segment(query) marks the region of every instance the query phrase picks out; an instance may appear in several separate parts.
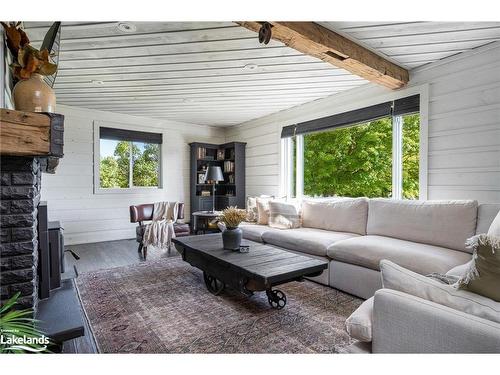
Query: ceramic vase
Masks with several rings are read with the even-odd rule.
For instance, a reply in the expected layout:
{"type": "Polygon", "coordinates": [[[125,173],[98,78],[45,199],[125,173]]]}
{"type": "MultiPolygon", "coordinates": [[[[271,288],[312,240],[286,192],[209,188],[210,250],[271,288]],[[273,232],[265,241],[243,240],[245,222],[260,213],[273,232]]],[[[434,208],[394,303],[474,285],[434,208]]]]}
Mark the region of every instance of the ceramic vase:
{"type": "Polygon", "coordinates": [[[240,228],[236,227],[237,228],[229,228],[225,229],[222,233],[223,245],[224,249],[236,251],[239,250],[241,244],[242,238],[242,231],[240,228]]]}
{"type": "Polygon", "coordinates": [[[20,111],[33,112],[46,112],[55,113],[56,97],[51,87],[45,83],[41,74],[33,74],[29,79],[20,81],[16,84],[13,90],[13,97],[15,109],[20,111]]]}

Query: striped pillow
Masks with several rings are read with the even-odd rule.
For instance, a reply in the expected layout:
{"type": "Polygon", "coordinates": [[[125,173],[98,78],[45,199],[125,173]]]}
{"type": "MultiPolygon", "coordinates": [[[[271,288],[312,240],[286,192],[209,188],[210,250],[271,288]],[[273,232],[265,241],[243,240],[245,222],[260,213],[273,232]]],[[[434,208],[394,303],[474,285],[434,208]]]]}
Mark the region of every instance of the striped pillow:
{"type": "Polygon", "coordinates": [[[300,217],[298,208],[293,204],[283,202],[273,201],[269,201],[269,226],[280,229],[291,229],[300,227],[300,217]]]}

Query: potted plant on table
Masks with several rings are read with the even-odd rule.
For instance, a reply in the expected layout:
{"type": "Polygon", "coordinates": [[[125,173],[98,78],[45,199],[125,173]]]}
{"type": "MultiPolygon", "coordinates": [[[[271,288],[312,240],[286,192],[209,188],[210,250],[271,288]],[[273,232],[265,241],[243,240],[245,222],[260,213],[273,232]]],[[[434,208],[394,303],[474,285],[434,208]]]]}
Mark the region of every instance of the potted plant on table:
{"type": "Polygon", "coordinates": [[[241,244],[242,236],[242,231],[238,224],[246,220],[246,210],[240,209],[231,206],[223,210],[221,214],[218,218],[219,221],[224,224],[222,232],[223,245],[224,249],[232,250],[234,251],[239,250],[241,244]]]}

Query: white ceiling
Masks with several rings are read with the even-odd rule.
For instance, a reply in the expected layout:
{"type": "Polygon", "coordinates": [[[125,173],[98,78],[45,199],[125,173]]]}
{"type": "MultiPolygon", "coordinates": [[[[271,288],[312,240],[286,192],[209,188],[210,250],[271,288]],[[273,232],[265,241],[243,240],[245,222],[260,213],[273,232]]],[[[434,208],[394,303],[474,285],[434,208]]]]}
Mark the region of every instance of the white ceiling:
{"type": "MultiPolygon", "coordinates": [[[[231,126],[362,85],[367,81],[274,41],[265,46],[259,44],[255,33],[229,22],[132,22],[136,29],[133,33],[124,33],[117,28],[118,22],[98,23],[63,23],[59,71],[55,86],[58,103],[121,113],[217,126],[231,126]]],[[[413,68],[500,39],[500,23],[470,23],[416,22],[406,23],[322,22],[324,26],[341,33],[407,68],[413,68]]],[[[50,23],[30,23],[25,25],[34,45],[39,45],[50,23]]]]}
{"type": "Polygon", "coordinates": [[[349,38],[385,57],[401,66],[409,70],[495,41],[500,40],[500,22],[364,22],[319,22],[320,24],[349,38]]]}

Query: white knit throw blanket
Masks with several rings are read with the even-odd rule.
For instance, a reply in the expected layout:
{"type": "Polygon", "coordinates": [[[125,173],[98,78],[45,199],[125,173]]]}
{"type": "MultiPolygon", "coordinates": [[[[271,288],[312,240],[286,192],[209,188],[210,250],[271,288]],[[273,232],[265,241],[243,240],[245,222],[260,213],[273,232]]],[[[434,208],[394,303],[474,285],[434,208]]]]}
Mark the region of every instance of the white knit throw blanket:
{"type": "Polygon", "coordinates": [[[150,245],[161,248],[166,248],[170,249],[171,245],[171,239],[175,238],[174,225],[178,216],[178,202],[154,202],[153,219],[151,223],[147,225],[143,238],[143,245],[146,246],[151,246],[150,245]]]}

